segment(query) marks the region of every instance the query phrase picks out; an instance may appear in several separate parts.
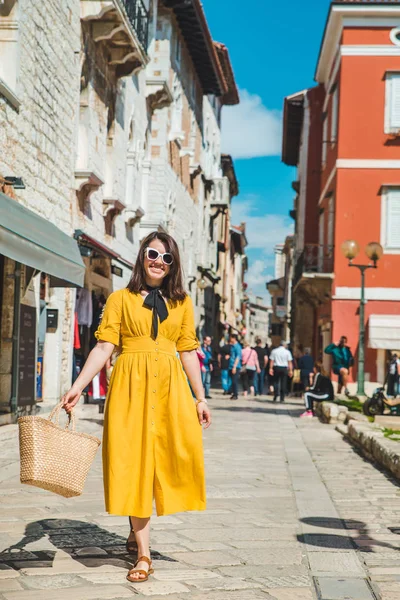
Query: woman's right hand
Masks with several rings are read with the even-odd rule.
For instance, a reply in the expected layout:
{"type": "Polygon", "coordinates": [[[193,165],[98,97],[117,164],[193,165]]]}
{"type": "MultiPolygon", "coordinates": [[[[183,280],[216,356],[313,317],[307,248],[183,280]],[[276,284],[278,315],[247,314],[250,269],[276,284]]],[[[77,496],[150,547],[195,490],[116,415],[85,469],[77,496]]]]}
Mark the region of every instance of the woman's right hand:
{"type": "Polygon", "coordinates": [[[63,407],[67,413],[70,413],[75,405],[77,404],[82,394],[82,389],[74,384],[68,392],[62,397],[63,407]]]}

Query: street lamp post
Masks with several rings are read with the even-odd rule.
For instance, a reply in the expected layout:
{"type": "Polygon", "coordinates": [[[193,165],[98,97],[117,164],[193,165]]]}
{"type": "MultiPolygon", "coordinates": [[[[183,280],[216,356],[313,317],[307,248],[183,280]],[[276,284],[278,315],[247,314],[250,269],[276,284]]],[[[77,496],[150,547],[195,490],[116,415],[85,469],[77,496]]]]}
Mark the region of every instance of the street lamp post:
{"type": "Polygon", "coordinates": [[[356,264],[352,262],[360,250],[358,243],[353,240],[348,240],[342,243],[341,249],[343,254],[349,261],[349,266],[358,268],[361,274],[361,292],[359,312],[359,337],[358,360],[357,385],[357,394],[361,396],[365,396],[365,327],[364,318],[365,294],[365,270],[372,268],[377,268],[377,262],[381,257],[383,253],[383,248],[378,242],[371,242],[366,246],[365,251],[366,255],[373,262],[366,265],[356,264]]]}

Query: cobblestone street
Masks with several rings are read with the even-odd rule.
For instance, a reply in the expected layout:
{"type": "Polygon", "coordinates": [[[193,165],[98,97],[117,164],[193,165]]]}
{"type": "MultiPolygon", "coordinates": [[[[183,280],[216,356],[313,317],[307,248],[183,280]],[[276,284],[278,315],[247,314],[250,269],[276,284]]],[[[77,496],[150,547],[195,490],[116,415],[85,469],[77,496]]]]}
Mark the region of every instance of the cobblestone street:
{"type": "MultiPolygon", "coordinates": [[[[148,582],[134,585],[125,580],[126,570],[131,564],[124,547],[129,525],[126,518],[106,516],[103,505],[100,452],[91,471],[83,496],[69,500],[19,484],[17,426],[12,425],[1,428],[0,597],[4,600],[74,600],[120,599],[137,595],[142,597],[205,600],[308,600],[319,598],[325,600],[396,600],[400,599],[400,494],[398,486],[386,475],[361,458],[330,425],[321,425],[316,419],[300,420],[298,416],[303,408],[299,399],[276,405],[266,399],[229,401],[213,390],[213,426],[204,434],[208,485],[208,509],[206,513],[188,513],[153,519],[152,544],[155,572],[148,582]]],[[[78,429],[101,435],[102,419],[95,406],[80,406],[78,429]]]]}

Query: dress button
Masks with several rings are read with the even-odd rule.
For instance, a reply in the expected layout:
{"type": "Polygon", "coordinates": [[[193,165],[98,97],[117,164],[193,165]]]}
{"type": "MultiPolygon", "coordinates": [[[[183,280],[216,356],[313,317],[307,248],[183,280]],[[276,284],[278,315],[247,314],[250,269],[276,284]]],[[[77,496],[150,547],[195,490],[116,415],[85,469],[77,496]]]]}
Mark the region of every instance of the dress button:
{"type": "Polygon", "coordinates": [[[152,408],[153,409],[156,407],[153,405],[152,408]]]}
{"type": "Polygon", "coordinates": [[[159,344],[156,340],[155,344],[158,345],[159,344]]]}
{"type": "Polygon", "coordinates": [[[154,422],[152,420],[151,424],[154,425],[154,422]]]}
{"type": "Polygon", "coordinates": [[[155,361],[158,361],[158,358],[155,358],[155,361]]]}
{"type": "Polygon", "coordinates": [[[153,390],[153,393],[156,393],[156,390],[153,390]]]}
{"type": "Polygon", "coordinates": [[[155,377],[157,377],[157,374],[154,374],[155,377]]]}

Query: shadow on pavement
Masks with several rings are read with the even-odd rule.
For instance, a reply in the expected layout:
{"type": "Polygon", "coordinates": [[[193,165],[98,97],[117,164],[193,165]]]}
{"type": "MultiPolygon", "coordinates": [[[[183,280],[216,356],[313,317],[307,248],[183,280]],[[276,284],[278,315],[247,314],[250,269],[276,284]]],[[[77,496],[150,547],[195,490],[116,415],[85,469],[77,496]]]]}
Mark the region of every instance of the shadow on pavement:
{"type": "Polygon", "coordinates": [[[322,531],[321,533],[308,533],[297,535],[298,542],[322,548],[347,549],[356,549],[362,552],[374,552],[373,547],[376,546],[389,548],[395,551],[400,551],[400,548],[384,541],[376,540],[369,534],[368,526],[365,522],[351,519],[339,519],[323,517],[311,517],[300,519],[300,522],[320,528],[339,529],[345,534],[347,530],[356,530],[357,534],[350,537],[344,535],[326,534],[322,531]]]}
{"type": "MultiPolygon", "coordinates": [[[[241,412],[260,413],[276,415],[276,408],[273,408],[274,405],[271,406],[271,408],[263,408],[248,406],[233,405],[225,406],[215,406],[211,405],[211,411],[220,411],[241,412]]],[[[284,406],[284,404],[278,404],[277,406],[284,406]]],[[[237,401],[232,401],[235,402],[237,401]]]]}
{"type": "Polygon", "coordinates": [[[98,419],[90,418],[80,417],[79,421],[82,422],[84,421],[87,422],[93,423],[99,425],[103,427],[104,425],[104,419],[98,419]]]}
{"type": "MultiPolygon", "coordinates": [[[[42,539],[49,540],[55,548],[62,550],[71,556],[74,560],[87,567],[100,567],[106,565],[112,565],[129,569],[137,558],[127,553],[125,546],[126,538],[106,530],[95,524],[71,519],[44,519],[27,524],[24,537],[17,543],[4,550],[0,554],[0,566],[5,565],[18,571],[23,568],[52,568],[56,550],[48,550],[48,544],[43,544],[43,549],[26,550],[25,546],[42,539]]],[[[176,560],[152,550],[152,559],[176,562],[176,560]]]]}
{"type": "Polygon", "coordinates": [[[267,399],[249,398],[241,397],[237,400],[229,400],[230,404],[222,406],[216,406],[211,403],[210,407],[212,411],[248,412],[253,413],[271,414],[275,415],[283,409],[287,410],[293,418],[298,418],[304,411],[304,406],[300,406],[291,402],[291,398],[287,398],[284,402],[275,402],[271,399],[267,399]],[[244,402],[251,402],[252,404],[243,405],[244,402]],[[254,404],[258,404],[260,406],[254,406],[254,404]]]}

